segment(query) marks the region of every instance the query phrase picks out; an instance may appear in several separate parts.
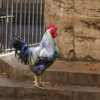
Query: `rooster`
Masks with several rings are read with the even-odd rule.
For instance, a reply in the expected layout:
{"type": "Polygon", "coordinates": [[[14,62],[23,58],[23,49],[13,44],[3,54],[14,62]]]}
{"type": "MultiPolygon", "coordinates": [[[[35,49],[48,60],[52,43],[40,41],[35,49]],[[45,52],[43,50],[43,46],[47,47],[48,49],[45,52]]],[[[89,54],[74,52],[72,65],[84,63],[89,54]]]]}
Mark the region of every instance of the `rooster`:
{"type": "Polygon", "coordinates": [[[31,47],[26,43],[22,40],[16,37],[15,38],[11,40],[11,44],[13,47],[14,49],[15,47],[15,56],[18,55],[18,59],[20,59],[22,63],[29,65],[30,70],[32,71],[34,76],[35,82],[34,86],[36,87],[40,87],[38,86],[42,85],[42,75],[45,70],[52,65],[58,56],[58,49],[56,45],[55,39],[57,36],[57,32],[56,34],[57,28],[57,27],[53,25],[51,25],[47,27],[47,31],[44,34],[40,44],[38,45],[40,46],[35,47],[31,47]]]}

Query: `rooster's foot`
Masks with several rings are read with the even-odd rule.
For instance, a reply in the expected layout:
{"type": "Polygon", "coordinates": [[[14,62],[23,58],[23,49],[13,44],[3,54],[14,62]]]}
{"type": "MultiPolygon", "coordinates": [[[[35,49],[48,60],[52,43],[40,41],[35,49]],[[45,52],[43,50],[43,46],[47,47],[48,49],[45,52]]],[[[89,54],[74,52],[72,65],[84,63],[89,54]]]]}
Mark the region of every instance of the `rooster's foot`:
{"type": "Polygon", "coordinates": [[[40,87],[41,86],[49,85],[51,83],[49,82],[44,82],[44,81],[40,83],[40,87]]]}
{"type": "Polygon", "coordinates": [[[38,84],[34,84],[33,86],[39,88],[39,85],[38,84]]]}

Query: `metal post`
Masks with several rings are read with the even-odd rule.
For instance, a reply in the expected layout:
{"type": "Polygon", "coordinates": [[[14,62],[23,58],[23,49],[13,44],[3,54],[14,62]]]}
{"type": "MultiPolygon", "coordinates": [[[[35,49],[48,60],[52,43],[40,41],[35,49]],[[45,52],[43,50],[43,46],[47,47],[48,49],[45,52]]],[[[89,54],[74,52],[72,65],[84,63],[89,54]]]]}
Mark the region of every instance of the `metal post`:
{"type": "Polygon", "coordinates": [[[18,8],[17,10],[18,6],[18,0],[16,0],[16,15],[15,26],[15,34],[17,34],[17,12],[18,8]]]}
{"type": "Polygon", "coordinates": [[[2,8],[2,0],[0,0],[0,8],[2,8]]]}
{"type": "Polygon", "coordinates": [[[24,0],[24,11],[25,9],[24,14],[24,42],[26,40],[25,35],[26,37],[26,0],[24,0]]]}
{"type": "Polygon", "coordinates": [[[13,0],[12,0],[11,7],[11,28],[10,33],[11,31],[10,36],[10,41],[12,38],[12,33],[13,21],[13,0]]]}
{"type": "Polygon", "coordinates": [[[37,42],[37,38],[38,32],[37,34],[38,28],[38,0],[37,1],[37,5],[36,12],[37,10],[36,17],[36,44],[37,42]]]}
{"type": "Polygon", "coordinates": [[[2,34],[4,30],[3,31],[4,27],[4,21],[1,17],[0,21],[1,19],[1,24],[2,34]]]}
{"type": "Polygon", "coordinates": [[[34,31],[34,0],[33,1],[33,6],[32,19],[32,43],[33,45],[33,41],[34,31]]]}
{"type": "Polygon", "coordinates": [[[29,3],[29,9],[28,20],[28,42],[29,44],[30,32],[30,0],[29,3]]]}
{"type": "Polygon", "coordinates": [[[42,4],[42,0],[39,1],[41,1],[40,4],[41,4],[40,7],[40,42],[41,40],[41,36],[42,38],[41,33],[41,29],[42,23],[41,25],[42,17],[42,11],[43,7],[42,4]]]}
{"type": "Polygon", "coordinates": [[[2,19],[0,19],[1,21],[1,32],[2,32],[0,36],[0,40],[2,48],[4,51],[4,46],[3,48],[4,44],[3,42],[5,41],[3,41],[4,37],[3,38],[4,28],[4,20],[2,19]],[[3,44],[3,45],[2,45],[2,44],[3,44]]]}
{"type": "Polygon", "coordinates": [[[22,23],[22,0],[20,0],[20,37],[21,39],[21,35],[22,31],[21,33],[22,23]]]}
{"type": "Polygon", "coordinates": [[[8,45],[7,46],[7,42],[8,38],[7,40],[8,34],[7,36],[8,30],[8,0],[6,0],[6,7],[7,5],[6,12],[6,30],[5,43],[5,52],[6,54],[6,50],[8,45]]]}
{"type": "MultiPolygon", "coordinates": [[[[44,28],[43,29],[44,31],[43,32],[45,33],[46,28],[45,24],[44,15],[43,13],[43,20],[44,20],[43,24],[44,28]]],[[[43,0],[44,5],[43,12],[44,13],[45,4],[45,0],[43,0]]]]}

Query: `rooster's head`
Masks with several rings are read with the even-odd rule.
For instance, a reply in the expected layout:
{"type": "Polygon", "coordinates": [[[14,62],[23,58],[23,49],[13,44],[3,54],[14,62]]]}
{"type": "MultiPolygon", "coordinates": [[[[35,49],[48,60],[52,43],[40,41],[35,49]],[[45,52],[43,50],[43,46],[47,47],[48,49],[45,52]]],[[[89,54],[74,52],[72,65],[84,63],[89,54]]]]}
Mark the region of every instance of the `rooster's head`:
{"type": "Polygon", "coordinates": [[[57,32],[56,34],[57,28],[57,27],[53,25],[49,25],[48,27],[47,25],[47,29],[50,29],[50,33],[51,33],[53,38],[56,38],[57,36],[57,32]]]}

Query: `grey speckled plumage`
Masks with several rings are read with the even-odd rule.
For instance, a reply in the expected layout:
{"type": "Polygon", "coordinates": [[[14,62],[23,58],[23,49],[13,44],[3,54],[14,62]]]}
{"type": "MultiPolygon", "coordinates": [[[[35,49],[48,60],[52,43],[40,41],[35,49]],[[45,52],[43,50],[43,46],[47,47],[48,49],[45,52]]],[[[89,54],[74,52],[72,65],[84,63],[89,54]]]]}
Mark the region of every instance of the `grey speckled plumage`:
{"type": "Polygon", "coordinates": [[[27,45],[29,44],[24,43],[22,40],[18,39],[14,39],[11,41],[11,45],[15,48],[16,54],[20,57],[18,58],[22,60],[20,61],[25,63],[23,64],[29,64],[29,67],[32,72],[36,75],[40,75],[41,74],[55,61],[58,56],[58,49],[56,45],[55,41],[50,32],[50,29],[46,31],[39,46],[35,47],[31,47],[27,45]]]}
{"type": "Polygon", "coordinates": [[[49,67],[51,66],[49,65],[52,65],[58,56],[58,52],[57,47],[55,47],[55,51],[53,57],[49,58],[51,57],[45,57],[39,56],[36,60],[34,64],[34,65],[29,66],[30,70],[36,75],[40,75],[49,67]]]}

